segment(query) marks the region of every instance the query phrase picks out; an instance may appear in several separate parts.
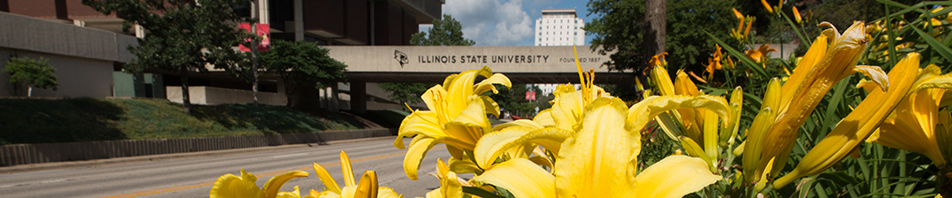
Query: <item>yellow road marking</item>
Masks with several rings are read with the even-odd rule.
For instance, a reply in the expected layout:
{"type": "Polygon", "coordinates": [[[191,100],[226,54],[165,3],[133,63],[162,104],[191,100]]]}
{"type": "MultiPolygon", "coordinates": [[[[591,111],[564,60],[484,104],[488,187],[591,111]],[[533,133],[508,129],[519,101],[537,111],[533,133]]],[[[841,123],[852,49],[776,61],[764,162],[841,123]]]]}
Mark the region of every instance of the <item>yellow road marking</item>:
{"type": "MultiPolygon", "coordinates": [[[[182,185],[163,188],[142,191],[122,194],[102,197],[103,198],[121,198],[136,197],[156,194],[187,189],[214,185],[214,181],[205,183],[192,185],[182,185]]],[[[290,171],[297,170],[301,170],[301,171],[313,169],[313,166],[305,166],[295,169],[281,170],[266,172],[256,176],[260,178],[272,176],[285,173],[290,171]]],[[[401,153],[396,153],[385,155],[375,156],[351,160],[351,163],[353,163],[384,158],[406,155],[406,151],[401,153]]],[[[323,164],[321,166],[328,167],[336,166],[340,165],[340,161],[331,163],[323,164]]],[[[438,147],[434,147],[430,150],[446,147],[444,146],[439,146],[438,147]]]]}

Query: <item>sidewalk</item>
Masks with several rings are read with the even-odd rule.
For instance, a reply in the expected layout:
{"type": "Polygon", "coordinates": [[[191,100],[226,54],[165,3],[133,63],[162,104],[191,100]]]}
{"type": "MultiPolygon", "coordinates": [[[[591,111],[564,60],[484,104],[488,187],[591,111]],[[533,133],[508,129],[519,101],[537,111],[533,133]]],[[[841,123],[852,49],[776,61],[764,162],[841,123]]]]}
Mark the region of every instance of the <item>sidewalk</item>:
{"type": "Polygon", "coordinates": [[[28,164],[21,165],[7,166],[0,167],[0,174],[7,174],[11,173],[36,171],[78,167],[84,167],[104,165],[120,163],[136,162],[169,159],[194,157],[220,155],[224,155],[240,153],[256,152],[274,150],[302,147],[313,147],[322,145],[337,144],[384,139],[392,139],[396,136],[384,136],[380,137],[375,137],[354,139],[338,140],[330,141],[323,143],[308,143],[246,148],[242,148],[221,150],[164,154],[148,155],[143,156],[125,157],[76,161],[56,162],[28,164]]]}
{"type": "Polygon", "coordinates": [[[56,143],[38,144],[17,144],[0,146],[0,169],[18,166],[59,162],[69,163],[73,161],[125,158],[142,156],[148,158],[160,155],[170,156],[178,154],[226,150],[272,148],[278,146],[308,145],[334,141],[390,136],[394,129],[382,128],[342,131],[331,131],[311,133],[301,133],[270,135],[191,138],[173,139],[103,141],[91,142],[56,143]]]}

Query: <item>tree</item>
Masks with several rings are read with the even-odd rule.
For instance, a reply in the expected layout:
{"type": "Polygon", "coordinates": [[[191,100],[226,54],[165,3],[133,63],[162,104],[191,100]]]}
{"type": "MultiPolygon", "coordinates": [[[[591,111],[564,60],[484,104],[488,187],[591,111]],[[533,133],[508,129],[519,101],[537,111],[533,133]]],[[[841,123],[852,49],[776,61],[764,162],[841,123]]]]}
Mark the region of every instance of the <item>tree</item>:
{"type": "Polygon", "coordinates": [[[49,64],[47,58],[34,59],[26,57],[12,57],[7,63],[4,72],[8,72],[10,75],[10,81],[11,83],[23,85],[28,87],[28,97],[32,97],[32,93],[33,87],[44,89],[50,89],[57,90],[57,76],[55,75],[56,69],[49,64]]]}
{"type": "Polygon", "coordinates": [[[347,66],[343,63],[328,56],[329,49],[320,47],[313,43],[302,41],[290,42],[292,41],[275,40],[272,44],[270,51],[261,53],[260,60],[261,65],[269,74],[276,74],[280,76],[285,85],[285,93],[287,96],[287,106],[292,107],[292,97],[296,91],[295,86],[303,86],[312,87],[319,89],[334,85],[338,82],[346,82],[347,79],[344,73],[347,66]]]}
{"type": "Polygon", "coordinates": [[[130,46],[129,50],[137,57],[125,66],[126,71],[132,73],[139,73],[148,68],[158,68],[177,73],[181,76],[184,111],[189,112],[190,104],[187,75],[189,71],[207,72],[206,65],[215,65],[219,61],[218,57],[231,57],[229,56],[215,56],[211,54],[229,54],[238,53],[232,49],[245,35],[236,28],[233,22],[241,19],[233,10],[233,6],[248,1],[224,0],[150,0],[145,1],[135,0],[82,0],[83,4],[91,7],[104,14],[116,13],[116,16],[124,20],[123,29],[128,29],[133,24],[139,24],[147,33],[144,38],[139,38],[139,46],[130,46]]]}
{"type": "Polygon", "coordinates": [[[403,104],[415,103],[420,100],[421,95],[426,92],[431,85],[424,83],[380,83],[379,86],[390,93],[389,96],[390,100],[403,104]]]}
{"type": "MultiPolygon", "coordinates": [[[[735,2],[731,0],[684,0],[682,1],[668,1],[666,5],[665,51],[671,54],[665,57],[671,67],[676,68],[685,68],[692,65],[699,65],[713,53],[714,43],[705,32],[709,32],[735,46],[740,46],[729,37],[729,29],[737,24],[731,10],[735,2]]],[[[647,64],[645,57],[653,56],[642,49],[646,47],[644,31],[646,27],[645,11],[645,0],[592,0],[587,4],[590,15],[597,16],[586,24],[585,28],[588,35],[594,36],[592,43],[592,50],[602,54],[612,52],[610,61],[606,62],[610,69],[619,71],[634,70],[639,75],[647,64]]],[[[670,72],[677,69],[669,69],[670,72]]]]}
{"type": "Polygon", "coordinates": [[[426,32],[421,32],[411,35],[410,45],[435,46],[471,46],[475,44],[475,41],[463,37],[462,25],[449,14],[444,14],[442,19],[433,19],[433,27],[426,32]]]}
{"type": "Polygon", "coordinates": [[[513,84],[510,90],[502,85],[495,85],[499,92],[495,94],[489,92],[483,93],[494,100],[498,104],[500,108],[512,113],[512,115],[525,116],[534,116],[536,107],[537,107],[541,110],[547,109],[551,107],[550,101],[555,97],[551,94],[543,95],[538,86],[534,85],[528,86],[525,84],[513,84]],[[526,99],[526,94],[530,89],[534,90],[536,99],[531,101],[526,99]]]}
{"type": "MultiPolygon", "coordinates": [[[[410,42],[411,45],[428,46],[471,46],[476,43],[472,40],[464,38],[461,29],[461,24],[450,15],[444,14],[442,19],[433,19],[433,27],[426,32],[420,32],[412,35],[410,42]]],[[[433,85],[425,83],[380,83],[379,86],[386,91],[390,93],[389,98],[400,103],[415,103],[420,101],[420,96],[433,85]]]]}

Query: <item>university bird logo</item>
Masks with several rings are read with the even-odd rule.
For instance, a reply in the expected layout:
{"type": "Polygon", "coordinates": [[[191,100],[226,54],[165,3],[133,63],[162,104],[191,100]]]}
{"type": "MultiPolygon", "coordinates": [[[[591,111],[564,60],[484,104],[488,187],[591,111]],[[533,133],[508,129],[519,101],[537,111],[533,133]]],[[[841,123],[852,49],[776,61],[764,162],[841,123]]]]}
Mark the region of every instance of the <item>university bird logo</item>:
{"type": "Polygon", "coordinates": [[[394,50],[394,59],[398,61],[400,63],[401,67],[402,69],[404,65],[409,63],[408,57],[407,54],[397,50],[394,50]]]}

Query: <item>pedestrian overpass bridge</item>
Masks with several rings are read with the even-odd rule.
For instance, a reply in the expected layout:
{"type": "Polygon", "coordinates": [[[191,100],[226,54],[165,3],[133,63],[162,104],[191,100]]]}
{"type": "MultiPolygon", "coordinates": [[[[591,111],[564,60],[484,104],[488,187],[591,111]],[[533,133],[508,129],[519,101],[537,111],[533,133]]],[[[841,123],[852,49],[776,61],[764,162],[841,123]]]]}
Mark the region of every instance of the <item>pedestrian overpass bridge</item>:
{"type": "MultiPolygon", "coordinates": [[[[350,81],[351,111],[362,112],[366,110],[366,103],[356,101],[366,101],[366,82],[404,82],[441,83],[449,75],[472,69],[479,69],[487,65],[495,73],[503,73],[515,84],[559,84],[580,82],[572,46],[323,46],[330,49],[329,56],[348,65],[346,74],[350,81]]],[[[609,55],[600,55],[590,50],[589,46],[578,46],[578,62],[586,73],[593,68],[595,72],[595,83],[604,84],[616,84],[635,83],[630,73],[610,72],[603,63],[610,60],[609,55]]]]}
{"type": "MultiPolygon", "coordinates": [[[[330,49],[329,56],[348,65],[346,74],[352,82],[416,82],[441,83],[446,76],[471,69],[479,69],[486,65],[496,73],[502,73],[509,77],[512,82],[518,84],[541,83],[578,83],[579,79],[572,46],[494,46],[490,47],[474,46],[325,46],[330,49]]],[[[596,83],[609,84],[632,83],[633,79],[629,73],[611,72],[601,64],[609,60],[609,55],[600,55],[591,51],[589,46],[578,46],[579,62],[586,73],[592,67],[596,74],[596,83]]]]}

